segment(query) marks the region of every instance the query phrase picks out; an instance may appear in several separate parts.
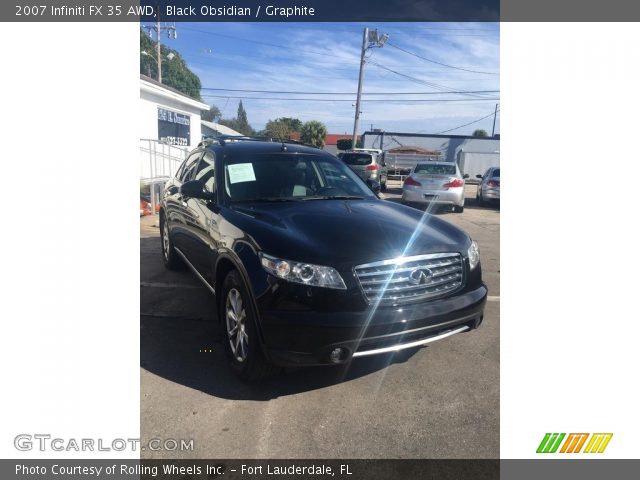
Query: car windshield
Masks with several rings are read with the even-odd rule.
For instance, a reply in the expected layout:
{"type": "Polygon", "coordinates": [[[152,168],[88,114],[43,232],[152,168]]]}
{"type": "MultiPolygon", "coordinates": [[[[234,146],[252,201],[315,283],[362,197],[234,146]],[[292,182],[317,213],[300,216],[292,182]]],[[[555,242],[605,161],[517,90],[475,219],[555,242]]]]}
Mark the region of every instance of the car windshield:
{"type": "Polygon", "coordinates": [[[492,174],[492,177],[500,177],[500,169],[495,169],[492,174]]]}
{"type": "Polygon", "coordinates": [[[351,170],[336,159],[325,156],[282,153],[255,155],[240,159],[232,159],[225,161],[224,169],[226,197],[232,202],[277,201],[297,201],[327,199],[352,199],[375,198],[373,192],[351,170]]]}
{"type": "Polygon", "coordinates": [[[426,174],[449,175],[456,175],[456,165],[453,163],[449,164],[418,164],[415,169],[415,174],[426,174]]]}
{"type": "Polygon", "coordinates": [[[364,153],[344,153],[341,158],[346,164],[351,165],[369,165],[372,161],[372,155],[364,153]]]}

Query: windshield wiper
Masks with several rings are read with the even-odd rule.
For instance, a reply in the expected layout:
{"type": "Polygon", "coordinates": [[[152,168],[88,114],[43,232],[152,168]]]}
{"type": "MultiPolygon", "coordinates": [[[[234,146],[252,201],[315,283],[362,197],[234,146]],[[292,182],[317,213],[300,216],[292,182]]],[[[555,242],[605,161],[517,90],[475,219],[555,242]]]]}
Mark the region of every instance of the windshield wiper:
{"type": "Polygon", "coordinates": [[[236,200],[232,200],[232,203],[248,203],[271,202],[299,202],[301,199],[290,197],[253,197],[255,198],[240,199],[236,200]]]}
{"type": "Polygon", "coordinates": [[[302,200],[357,200],[362,200],[366,197],[359,196],[343,195],[331,195],[329,196],[319,196],[303,197],[302,200]]]}

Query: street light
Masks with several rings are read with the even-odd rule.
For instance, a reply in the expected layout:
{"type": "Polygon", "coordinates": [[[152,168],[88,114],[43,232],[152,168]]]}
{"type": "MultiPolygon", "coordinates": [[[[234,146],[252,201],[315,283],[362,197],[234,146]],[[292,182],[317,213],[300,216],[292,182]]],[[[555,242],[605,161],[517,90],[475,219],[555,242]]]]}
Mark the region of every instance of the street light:
{"type": "MultiPolygon", "coordinates": [[[[170,61],[174,59],[177,56],[172,52],[168,53],[165,58],[170,61]]],[[[149,57],[153,59],[154,57],[153,55],[145,51],[141,51],[141,55],[143,55],[149,57]]],[[[159,75],[159,81],[161,81],[160,78],[161,78],[159,75]]],[[[150,77],[150,72],[148,69],[148,71],[150,77]]]]}

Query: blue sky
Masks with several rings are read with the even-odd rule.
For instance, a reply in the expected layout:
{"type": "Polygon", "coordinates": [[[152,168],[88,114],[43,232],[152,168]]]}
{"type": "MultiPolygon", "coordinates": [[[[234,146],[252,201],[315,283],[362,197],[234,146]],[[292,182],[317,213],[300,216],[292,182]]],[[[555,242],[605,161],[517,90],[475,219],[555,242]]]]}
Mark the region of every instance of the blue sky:
{"type": "MultiPolygon", "coordinates": [[[[446,67],[425,61],[388,45],[370,50],[371,58],[365,69],[363,92],[391,92],[416,93],[411,95],[364,95],[359,132],[372,127],[392,131],[438,133],[478,119],[493,112],[499,92],[468,95],[446,93],[427,95],[417,94],[422,92],[499,90],[499,25],[494,23],[177,23],[178,39],[163,38],[163,43],[181,53],[192,70],[200,77],[203,87],[233,89],[314,92],[327,92],[331,95],[243,93],[207,90],[202,91],[204,101],[219,106],[225,118],[235,116],[240,95],[247,111],[249,121],[256,130],[262,129],[268,120],[280,117],[297,117],[304,121],[315,119],[325,123],[330,133],[352,133],[354,108],[363,27],[377,28],[380,33],[388,33],[391,44],[435,61],[482,73],[470,72],[446,67]],[[332,102],[282,100],[284,98],[324,98],[332,102]],[[417,99],[456,99],[451,102],[408,102],[417,99]],[[271,100],[253,99],[249,97],[277,97],[271,100]],[[339,95],[335,92],[354,92],[350,95],[339,95]],[[216,95],[235,98],[215,98],[208,95],[216,95]],[[385,102],[373,102],[366,99],[381,99],[385,102]],[[412,78],[392,73],[389,69],[412,78]],[[398,101],[387,102],[391,98],[398,101]]],[[[485,128],[490,134],[493,120],[492,116],[479,122],[450,132],[454,134],[470,134],[475,128],[485,128]]],[[[500,132],[498,116],[495,132],[500,132]]]]}

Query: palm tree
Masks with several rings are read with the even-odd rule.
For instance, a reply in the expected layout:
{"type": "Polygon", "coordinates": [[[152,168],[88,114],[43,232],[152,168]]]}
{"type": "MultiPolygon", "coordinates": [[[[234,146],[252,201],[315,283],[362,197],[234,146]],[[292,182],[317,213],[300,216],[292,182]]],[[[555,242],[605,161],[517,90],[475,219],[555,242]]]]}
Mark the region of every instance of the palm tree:
{"type": "Polygon", "coordinates": [[[310,121],[303,124],[300,137],[302,142],[308,144],[313,145],[319,148],[323,148],[325,144],[325,138],[327,134],[327,130],[325,125],[318,121],[310,121]]]}

